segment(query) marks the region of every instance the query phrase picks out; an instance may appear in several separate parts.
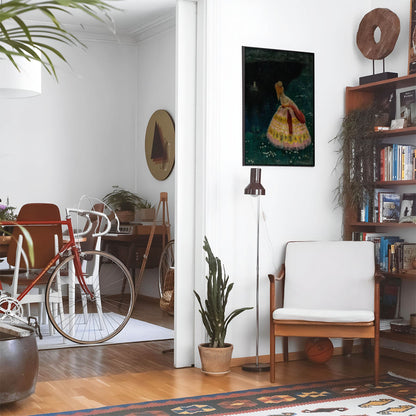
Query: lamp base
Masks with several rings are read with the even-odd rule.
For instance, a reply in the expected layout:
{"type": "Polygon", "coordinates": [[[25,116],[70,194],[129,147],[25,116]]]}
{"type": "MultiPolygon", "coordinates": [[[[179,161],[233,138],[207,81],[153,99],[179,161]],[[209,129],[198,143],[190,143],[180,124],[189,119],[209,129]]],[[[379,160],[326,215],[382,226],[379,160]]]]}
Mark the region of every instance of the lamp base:
{"type": "Polygon", "coordinates": [[[244,371],[255,372],[262,372],[269,371],[270,369],[270,365],[266,363],[250,363],[243,365],[242,368],[244,371]]]}

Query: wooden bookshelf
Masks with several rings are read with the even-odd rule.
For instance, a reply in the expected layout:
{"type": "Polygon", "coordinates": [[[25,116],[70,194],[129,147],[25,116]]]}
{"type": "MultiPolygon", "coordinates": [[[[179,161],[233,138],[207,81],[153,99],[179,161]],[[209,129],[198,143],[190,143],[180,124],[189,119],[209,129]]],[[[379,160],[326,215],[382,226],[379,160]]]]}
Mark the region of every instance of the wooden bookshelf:
{"type": "MultiPolygon", "coordinates": [[[[400,77],[368,84],[346,88],[345,103],[346,114],[357,109],[364,109],[369,107],[380,97],[388,95],[392,93],[396,94],[397,89],[412,87],[416,87],[416,74],[400,77]]],[[[361,232],[365,233],[376,232],[381,232],[385,233],[389,230],[396,235],[400,236],[405,230],[408,236],[408,230],[416,230],[416,224],[412,223],[385,222],[381,223],[375,222],[360,222],[359,211],[358,207],[354,207],[346,201],[346,207],[344,211],[344,240],[351,240],[354,232],[361,232]]],[[[416,126],[413,126],[400,129],[376,131],[367,137],[380,140],[380,147],[385,143],[407,144],[416,145],[416,126]]],[[[389,188],[398,193],[416,193],[416,179],[411,180],[377,181],[373,182],[376,188],[389,188]]],[[[381,337],[412,344],[416,344],[416,334],[405,334],[388,331],[381,331],[381,337]]],[[[403,280],[416,281],[416,270],[407,272],[393,273],[382,272],[385,276],[387,280],[397,278],[403,280]]],[[[416,232],[413,239],[407,242],[416,242],[416,232]]]]}

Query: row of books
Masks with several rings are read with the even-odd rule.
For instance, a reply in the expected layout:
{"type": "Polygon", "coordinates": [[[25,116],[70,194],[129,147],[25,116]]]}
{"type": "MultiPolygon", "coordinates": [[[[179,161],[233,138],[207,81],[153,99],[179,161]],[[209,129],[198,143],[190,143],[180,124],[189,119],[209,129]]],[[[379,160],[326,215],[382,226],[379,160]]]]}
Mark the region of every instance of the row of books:
{"type": "Polygon", "coordinates": [[[382,181],[415,180],[416,158],[416,147],[409,145],[392,144],[382,148],[380,151],[380,174],[379,179],[382,181]]]}
{"type": "Polygon", "coordinates": [[[416,258],[416,243],[409,243],[404,241],[401,237],[388,235],[380,233],[353,232],[353,241],[373,241],[375,248],[375,255],[376,263],[380,266],[380,270],[394,273],[413,269],[413,262],[416,258]]]}
{"type": "Polygon", "coordinates": [[[361,209],[360,216],[360,222],[383,223],[390,222],[395,223],[399,222],[403,223],[407,222],[412,223],[416,223],[416,193],[405,193],[402,195],[393,191],[384,189],[375,189],[373,195],[366,200],[361,209]]]}

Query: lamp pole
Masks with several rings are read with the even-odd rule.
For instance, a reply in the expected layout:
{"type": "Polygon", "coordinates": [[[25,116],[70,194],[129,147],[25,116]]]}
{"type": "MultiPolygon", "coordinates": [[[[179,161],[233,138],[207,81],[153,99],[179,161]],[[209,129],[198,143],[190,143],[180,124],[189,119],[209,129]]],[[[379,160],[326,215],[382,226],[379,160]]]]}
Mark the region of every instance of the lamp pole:
{"type": "Polygon", "coordinates": [[[244,193],[250,195],[257,197],[257,230],[256,275],[256,359],[255,363],[250,363],[242,365],[242,369],[246,371],[256,372],[269,371],[270,367],[268,364],[259,362],[259,242],[260,220],[260,196],[265,194],[265,190],[261,183],[261,168],[251,168],[250,183],[245,189],[244,193]]]}

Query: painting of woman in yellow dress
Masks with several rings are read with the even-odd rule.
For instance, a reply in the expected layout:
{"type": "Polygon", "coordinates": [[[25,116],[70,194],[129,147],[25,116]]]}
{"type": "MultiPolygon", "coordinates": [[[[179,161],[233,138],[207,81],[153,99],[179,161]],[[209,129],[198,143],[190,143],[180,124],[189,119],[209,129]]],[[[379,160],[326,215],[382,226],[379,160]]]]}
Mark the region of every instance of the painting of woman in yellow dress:
{"type": "Polygon", "coordinates": [[[315,166],[315,157],[314,74],[314,54],[310,52],[291,51],[251,47],[242,47],[243,63],[243,165],[250,166],[315,166]]]}
{"type": "Polygon", "coordinates": [[[278,81],[275,85],[276,94],[280,104],[269,125],[267,132],[267,137],[272,144],[278,148],[290,150],[293,149],[303,149],[311,144],[311,138],[306,123],[305,117],[294,102],[284,94],[284,87],[281,81],[278,81]]]}

